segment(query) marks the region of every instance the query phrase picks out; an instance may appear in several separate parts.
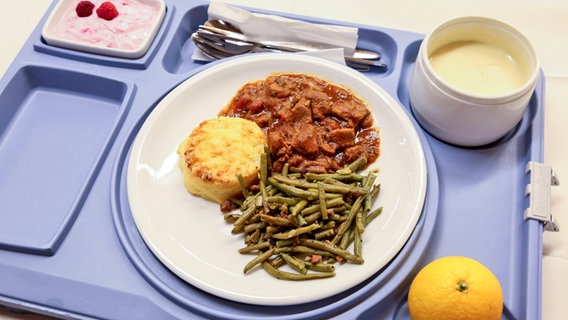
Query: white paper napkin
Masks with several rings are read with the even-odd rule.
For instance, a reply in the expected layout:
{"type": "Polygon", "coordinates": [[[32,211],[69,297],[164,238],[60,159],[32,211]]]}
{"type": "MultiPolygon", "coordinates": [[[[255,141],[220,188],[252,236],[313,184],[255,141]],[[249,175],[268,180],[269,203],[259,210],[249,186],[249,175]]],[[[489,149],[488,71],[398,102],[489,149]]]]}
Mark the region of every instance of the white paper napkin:
{"type": "MultiPolygon", "coordinates": [[[[352,54],[356,47],[358,39],[358,29],[352,27],[318,24],[266,14],[252,13],[243,9],[212,1],[209,6],[208,11],[209,19],[221,19],[237,26],[248,37],[256,41],[268,40],[275,41],[291,41],[327,44],[337,49],[324,50],[307,53],[308,54],[318,56],[344,64],[344,54],[352,54]]],[[[195,50],[192,58],[196,60],[201,60],[210,61],[211,59],[207,57],[198,50],[195,50]]]]}

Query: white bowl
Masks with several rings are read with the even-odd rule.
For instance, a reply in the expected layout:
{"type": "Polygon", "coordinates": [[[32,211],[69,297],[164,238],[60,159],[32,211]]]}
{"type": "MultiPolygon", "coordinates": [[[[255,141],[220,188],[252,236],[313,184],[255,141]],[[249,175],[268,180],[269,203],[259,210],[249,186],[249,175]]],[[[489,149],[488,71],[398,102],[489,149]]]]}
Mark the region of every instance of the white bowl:
{"type": "Polygon", "coordinates": [[[115,19],[108,21],[98,17],[96,11],[100,4],[107,0],[89,0],[96,6],[91,16],[81,18],[76,15],[75,9],[80,0],[60,0],[48,18],[42,30],[42,35],[47,44],[64,48],[85,52],[110,56],[133,59],[141,57],[146,53],[155,37],[165,15],[165,5],[163,0],[136,0],[112,1],[117,7],[119,14],[115,19]],[[137,10],[134,5],[139,3],[145,6],[145,10],[137,10]],[[128,4],[123,6],[123,2],[128,4]]]}
{"type": "Polygon", "coordinates": [[[421,44],[409,85],[409,97],[414,115],[423,128],[435,137],[452,144],[464,146],[479,146],[488,144],[497,140],[513,129],[523,116],[536,85],[540,72],[540,63],[530,42],[519,32],[503,22],[483,17],[462,17],[445,22],[429,33],[421,44]]]}

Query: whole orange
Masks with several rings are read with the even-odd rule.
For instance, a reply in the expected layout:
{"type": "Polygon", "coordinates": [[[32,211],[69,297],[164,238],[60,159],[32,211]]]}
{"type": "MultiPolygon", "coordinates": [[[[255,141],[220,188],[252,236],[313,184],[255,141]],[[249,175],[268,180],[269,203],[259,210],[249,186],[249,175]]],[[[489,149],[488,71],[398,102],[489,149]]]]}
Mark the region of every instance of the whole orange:
{"type": "Polygon", "coordinates": [[[412,320],[436,319],[485,320],[500,319],[503,308],[503,298],[501,285],[496,277],[489,269],[479,262],[471,258],[460,256],[448,256],[434,260],[421,269],[412,282],[408,294],[408,308],[412,320]]]}

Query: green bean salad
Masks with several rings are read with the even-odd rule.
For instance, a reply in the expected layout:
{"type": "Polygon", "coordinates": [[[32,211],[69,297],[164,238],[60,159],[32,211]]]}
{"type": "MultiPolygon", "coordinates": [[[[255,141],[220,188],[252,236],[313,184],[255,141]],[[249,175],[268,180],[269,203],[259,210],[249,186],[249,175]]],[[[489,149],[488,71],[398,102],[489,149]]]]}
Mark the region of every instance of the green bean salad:
{"type": "Polygon", "coordinates": [[[259,175],[259,183],[252,188],[247,188],[239,177],[244,198],[242,201],[232,200],[240,206],[240,212],[233,211],[224,215],[225,220],[233,225],[232,234],[244,234],[244,246],[238,250],[242,254],[251,254],[255,256],[244,267],[243,272],[248,273],[259,265],[273,277],[285,280],[307,280],[331,277],[335,276],[335,264],[340,263],[363,264],[362,234],[369,223],[382,212],[382,207],[372,210],[372,205],[380,191],[380,184],[375,184],[379,170],[374,169],[365,174],[356,173],[368,163],[364,156],[334,173],[320,174],[295,172],[286,165],[280,174],[272,171],[269,153],[266,149],[261,156],[259,175]],[[282,270],[285,265],[290,267],[289,271],[282,270]]]}

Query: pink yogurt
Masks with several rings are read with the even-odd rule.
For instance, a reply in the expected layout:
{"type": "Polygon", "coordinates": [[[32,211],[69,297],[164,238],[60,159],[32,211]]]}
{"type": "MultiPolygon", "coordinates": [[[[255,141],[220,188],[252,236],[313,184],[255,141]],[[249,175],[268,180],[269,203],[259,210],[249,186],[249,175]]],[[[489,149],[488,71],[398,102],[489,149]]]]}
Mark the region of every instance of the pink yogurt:
{"type": "Polygon", "coordinates": [[[90,0],[95,6],[91,15],[87,17],[81,17],[77,16],[75,9],[77,5],[81,0],[72,1],[54,30],[54,35],[58,37],[102,47],[113,48],[127,50],[134,50],[140,48],[149,36],[158,17],[158,8],[153,6],[142,3],[136,0],[121,0],[111,1],[115,6],[119,14],[117,17],[110,21],[97,17],[96,10],[101,3],[109,0],[90,0]]]}

